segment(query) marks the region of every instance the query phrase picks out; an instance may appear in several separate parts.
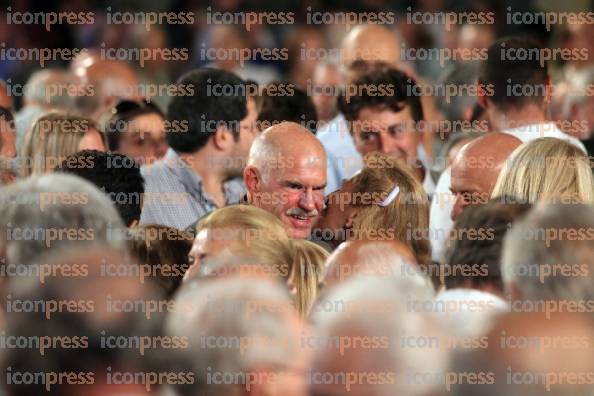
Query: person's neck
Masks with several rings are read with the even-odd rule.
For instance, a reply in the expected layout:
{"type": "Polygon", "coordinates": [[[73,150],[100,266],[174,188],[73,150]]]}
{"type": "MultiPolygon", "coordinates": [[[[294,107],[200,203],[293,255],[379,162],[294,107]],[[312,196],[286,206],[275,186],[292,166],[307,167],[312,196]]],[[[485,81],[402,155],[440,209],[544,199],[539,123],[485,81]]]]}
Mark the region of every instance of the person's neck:
{"type": "Polygon", "coordinates": [[[188,165],[193,172],[199,176],[202,182],[202,189],[215,204],[219,207],[225,206],[225,196],[223,186],[228,177],[224,172],[221,172],[221,168],[217,166],[216,155],[205,148],[195,153],[179,154],[181,159],[188,165]]]}
{"type": "Polygon", "coordinates": [[[544,124],[548,122],[545,111],[537,106],[527,106],[520,109],[515,109],[504,112],[495,111],[490,115],[490,119],[495,131],[502,131],[524,127],[529,125],[544,124]]]}

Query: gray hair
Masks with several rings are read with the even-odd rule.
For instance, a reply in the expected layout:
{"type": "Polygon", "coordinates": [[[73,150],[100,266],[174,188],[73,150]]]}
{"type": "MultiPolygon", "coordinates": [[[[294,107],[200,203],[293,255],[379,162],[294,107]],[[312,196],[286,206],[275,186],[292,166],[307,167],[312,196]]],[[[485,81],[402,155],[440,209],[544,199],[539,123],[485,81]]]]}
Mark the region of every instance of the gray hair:
{"type": "Polygon", "coordinates": [[[3,220],[2,233],[6,241],[6,258],[9,263],[18,264],[32,264],[50,252],[76,246],[102,244],[121,253],[127,252],[124,234],[125,227],[118,213],[109,198],[92,184],[76,176],[63,174],[46,174],[25,179],[14,184],[0,189],[0,216],[3,220]]]}
{"type": "Polygon", "coordinates": [[[75,106],[77,95],[72,95],[73,90],[77,91],[80,89],[73,74],[67,70],[53,69],[43,69],[32,74],[28,80],[24,88],[24,98],[26,103],[34,103],[46,107],[72,110],[75,106]]]}
{"type": "Polygon", "coordinates": [[[294,358],[296,348],[299,348],[297,330],[291,327],[291,317],[297,318],[288,292],[282,285],[262,278],[230,277],[206,281],[193,281],[184,285],[175,297],[176,305],[185,308],[177,310],[170,315],[166,324],[166,332],[172,336],[189,337],[189,347],[183,352],[186,356],[179,356],[178,362],[185,358],[185,369],[194,372],[197,378],[193,385],[176,389],[180,396],[201,395],[207,396],[224,395],[232,396],[240,394],[240,385],[247,385],[247,375],[257,367],[263,365],[282,371],[294,358]],[[233,377],[233,381],[216,382],[216,378],[222,375],[233,377]],[[244,345],[244,339],[251,343],[244,345]],[[265,344],[262,339],[268,340],[265,344]]]}
{"type": "MultiPolygon", "coordinates": [[[[313,319],[317,326],[319,340],[327,340],[328,345],[320,346],[316,351],[313,366],[314,380],[317,373],[332,373],[334,380],[331,385],[343,386],[342,391],[336,394],[349,394],[341,379],[340,373],[333,370],[336,360],[342,360],[340,367],[344,372],[381,372],[394,379],[379,385],[368,384],[366,390],[356,393],[378,396],[387,396],[402,394],[414,396],[430,394],[442,386],[441,384],[447,364],[447,355],[439,343],[439,336],[433,321],[429,315],[419,310],[411,309],[410,301],[430,300],[433,294],[431,288],[419,286],[416,278],[423,277],[414,266],[409,272],[415,275],[405,276],[372,277],[365,275],[357,275],[336,286],[314,309],[313,319]],[[359,356],[343,356],[335,341],[347,338],[363,338],[374,340],[382,339],[387,342],[381,347],[360,347],[357,352],[359,356]],[[429,343],[422,347],[413,347],[403,344],[402,339],[406,336],[429,343]]],[[[314,386],[329,385],[325,380],[323,384],[313,383],[314,386]]]]}
{"type": "Polygon", "coordinates": [[[586,204],[558,204],[546,204],[531,210],[526,217],[518,221],[507,234],[504,240],[502,263],[502,275],[505,287],[508,292],[514,287],[520,294],[521,299],[530,300],[566,299],[571,300],[594,300],[594,207],[586,204]],[[567,270],[571,271],[571,276],[567,276],[567,270]],[[560,266],[565,268],[560,273],[560,266]]]}

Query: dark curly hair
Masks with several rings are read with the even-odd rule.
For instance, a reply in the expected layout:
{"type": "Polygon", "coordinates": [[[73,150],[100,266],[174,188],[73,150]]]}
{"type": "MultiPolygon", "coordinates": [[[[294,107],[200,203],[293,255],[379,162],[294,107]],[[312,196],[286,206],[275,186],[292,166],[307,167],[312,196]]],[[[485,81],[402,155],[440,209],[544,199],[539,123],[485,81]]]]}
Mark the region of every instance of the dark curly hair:
{"type": "Polygon", "coordinates": [[[372,71],[362,75],[353,85],[345,87],[345,94],[341,96],[339,102],[340,110],[348,121],[356,121],[360,111],[364,108],[389,109],[395,112],[401,112],[406,106],[410,107],[412,117],[415,122],[419,122],[424,119],[420,96],[420,90],[415,80],[400,70],[389,68],[372,71]]]}
{"type": "Polygon", "coordinates": [[[140,172],[139,166],[130,158],[122,154],[102,152],[94,150],[84,150],[68,156],[54,171],[74,174],[92,183],[109,196],[118,212],[127,226],[140,219],[141,211],[141,196],[144,192],[144,180],[140,172]]]}

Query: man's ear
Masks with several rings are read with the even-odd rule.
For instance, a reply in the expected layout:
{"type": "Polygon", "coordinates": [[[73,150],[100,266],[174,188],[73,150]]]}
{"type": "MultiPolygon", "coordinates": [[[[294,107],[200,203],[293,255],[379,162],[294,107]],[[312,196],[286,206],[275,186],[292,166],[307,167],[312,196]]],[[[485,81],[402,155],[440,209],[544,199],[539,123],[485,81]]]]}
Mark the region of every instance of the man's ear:
{"type": "Polygon", "coordinates": [[[248,192],[252,193],[259,190],[261,181],[261,176],[259,171],[254,165],[250,165],[245,167],[243,174],[243,180],[245,185],[248,192]]]}
{"type": "Polygon", "coordinates": [[[488,105],[488,92],[485,85],[479,80],[477,83],[477,101],[482,108],[487,109],[488,105]]]}
{"type": "Polygon", "coordinates": [[[215,149],[226,152],[230,150],[233,146],[235,142],[233,136],[231,132],[227,127],[223,125],[218,125],[212,137],[212,139],[215,149]]]}

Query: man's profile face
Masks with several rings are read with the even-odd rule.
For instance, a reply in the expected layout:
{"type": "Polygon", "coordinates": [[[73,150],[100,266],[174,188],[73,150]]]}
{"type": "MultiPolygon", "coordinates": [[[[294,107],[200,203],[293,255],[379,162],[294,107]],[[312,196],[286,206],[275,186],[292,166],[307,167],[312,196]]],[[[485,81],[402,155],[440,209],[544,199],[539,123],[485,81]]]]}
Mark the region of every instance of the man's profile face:
{"type": "Polygon", "coordinates": [[[312,228],[316,223],[323,209],[324,195],[324,190],[326,183],[326,161],[325,156],[314,153],[307,153],[302,151],[299,155],[285,157],[268,164],[269,173],[261,175],[258,191],[251,191],[255,205],[272,213],[278,217],[284,225],[289,236],[293,238],[304,239],[308,238],[312,228]]]}
{"type": "Polygon", "coordinates": [[[358,151],[364,156],[370,153],[378,151],[393,157],[407,164],[412,167],[416,167],[417,153],[417,148],[419,140],[419,133],[414,129],[415,124],[410,111],[410,107],[408,106],[398,112],[385,108],[379,109],[371,107],[366,107],[360,110],[357,119],[353,122],[352,127],[353,138],[358,151]]]}
{"type": "Polygon", "coordinates": [[[468,161],[459,155],[453,163],[451,173],[451,191],[456,197],[455,203],[451,213],[451,218],[455,221],[465,208],[471,205],[486,203],[490,198],[494,182],[492,182],[491,172],[487,169],[482,168],[478,166],[471,166],[473,161],[468,161]]]}

